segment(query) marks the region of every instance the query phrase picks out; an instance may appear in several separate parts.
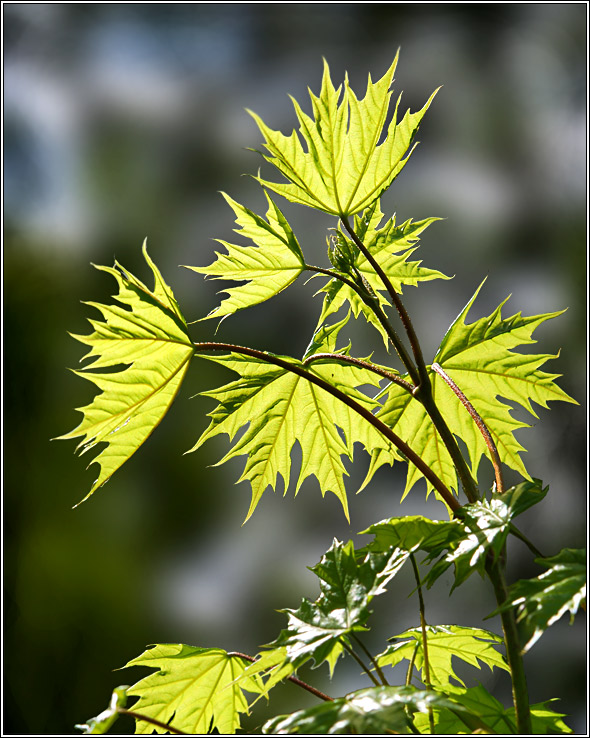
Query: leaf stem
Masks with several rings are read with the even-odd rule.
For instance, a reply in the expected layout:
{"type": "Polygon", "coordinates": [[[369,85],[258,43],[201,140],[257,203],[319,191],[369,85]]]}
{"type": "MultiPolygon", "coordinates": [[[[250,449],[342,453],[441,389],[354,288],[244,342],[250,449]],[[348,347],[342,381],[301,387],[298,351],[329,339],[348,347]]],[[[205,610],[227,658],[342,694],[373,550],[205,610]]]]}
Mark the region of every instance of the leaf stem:
{"type": "Polygon", "coordinates": [[[452,511],[456,511],[462,506],[445,484],[411,447],[396,434],[384,423],[367,409],[348,396],[344,392],[318,376],[307,370],[304,366],[289,362],[278,356],[247,347],[230,344],[213,342],[193,343],[196,353],[208,351],[228,351],[249,356],[273,364],[298,375],[328,392],[359,414],[393,444],[412,462],[439,493],[445,502],[452,511]]]}
{"type": "MultiPolygon", "coordinates": [[[[309,684],[290,674],[286,679],[309,692],[320,699],[327,701],[333,701],[333,698],[322,692],[316,688],[309,684]]],[[[232,656],[241,658],[254,664],[258,659],[249,655],[239,652],[228,652],[227,656],[232,656]]]]}
{"type": "Polygon", "coordinates": [[[350,645],[341,637],[339,640],[341,644],[348,654],[352,656],[371,680],[376,687],[382,686],[373,674],[368,666],[364,664],[362,660],[350,645]]]}
{"type": "Polygon", "coordinates": [[[355,633],[351,633],[354,639],[364,652],[365,654],[370,660],[373,665],[378,676],[384,686],[390,686],[381,668],[371,653],[370,653],[361,640],[355,633]]]}
{"type": "Polygon", "coordinates": [[[326,352],[324,353],[318,353],[308,357],[302,362],[305,366],[315,361],[324,360],[337,360],[353,364],[366,369],[375,373],[402,387],[412,395],[415,386],[403,379],[398,375],[370,362],[343,354],[326,352]]]}
{"type": "Polygon", "coordinates": [[[344,227],[363,255],[367,260],[381,280],[397,310],[409,340],[416,363],[418,374],[414,376],[415,369],[409,358],[404,363],[416,385],[429,384],[429,379],[422,354],[421,348],[410,318],[399,296],[388,277],[377,261],[353,229],[346,217],[341,216],[341,221],[344,227]],[[409,370],[411,365],[414,371],[409,370]]]}
{"type": "Polygon", "coordinates": [[[479,429],[490,452],[496,480],[496,490],[501,495],[504,491],[504,485],[501,467],[501,460],[497,448],[491,435],[485,423],[466,396],[454,381],[442,368],[438,363],[433,363],[432,368],[446,383],[458,398],[463,406],[465,407],[479,429]]]}
{"type": "MultiPolygon", "coordinates": [[[[426,628],[425,609],[419,571],[414,554],[410,552],[410,558],[412,565],[416,582],[419,601],[420,621],[421,625],[424,666],[424,681],[426,686],[431,689],[432,685],[430,675],[430,668],[428,652],[427,632],[426,628]]],[[[430,730],[431,734],[434,734],[434,720],[432,706],[428,710],[430,730]]]]}
{"type": "MultiPolygon", "coordinates": [[[[497,493],[502,494],[505,490],[499,453],[487,426],[475,409],[466,396],[450,376],[445,372],[439,364],[433,362],[432,369],[441,376],[470,414],[481,433],[490,452],[495,474],[497,493]]],[[[524,543],[536,556],[542,556],[541,552],[532,543],[512,522],[510,525],[510,532],[524,543]]]]}
{"type": "Polygon", "coordinates": [[[363,289],[355,282],[339,272],[309,265],[305,265],[307,270],[316,272],[338,280],[342,282],[354,290],[364,303],[369,306],[383,327],[387,335],[395,349],[402,363],[416,384],[419,384],[419,376],[401,340],[394,329],[380,305],[377,298],[370,294],[363,285],[363,289]]]}
{"type": "Polygon", "coordinates": [[[381,267],[346,219],[341,217],[341,221],[355,243],[378,275],[395,305],[411,345],[417,367],[416,369],[403,348],[403,353],[398,352],[415,385],[413,395],[421,402],[432,421],[450,455],[466,495],[469,502],[475,502],[479,497],[478,490],[459,447],[445,420],[437,407],[432,394],[432,387],[420,345],[409,316],[403,304],[399,295],[395,290],[391,282],[381,267]]]}
{"type": "Polygon", "coordinates": [[[410,686],[412,678],[414,666],[420,642],[416,641],[413,653],[411,659],[410,659],[405,682],[406,686],[410,686]]]}
{"type": "Polygon", "coordinates": [[[117,713],[131,717],[137,720],[149,723],[155,726],[174,734],[185,735],[189,734],[172,726],[156,719],[125,708],[119,707],[115,709],[117,713]]]}

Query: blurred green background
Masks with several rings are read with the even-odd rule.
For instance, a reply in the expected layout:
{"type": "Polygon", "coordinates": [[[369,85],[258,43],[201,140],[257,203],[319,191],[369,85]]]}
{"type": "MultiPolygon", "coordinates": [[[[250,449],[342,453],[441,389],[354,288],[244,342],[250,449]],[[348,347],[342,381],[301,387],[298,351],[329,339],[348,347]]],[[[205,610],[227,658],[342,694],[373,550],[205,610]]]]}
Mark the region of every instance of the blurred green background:
{"type": "MultiPolygon", "coordinates": [[[[210,469],[227,447],[221,440],[183,457],[205,426],[212,402],[191,396],[226,379],[213,364],[195,361],[176,403],[148,443],[88,502],[72,511],[97,474],[73,454],[74,442],[49,442],[79,423],[77,408],[90,402],[92,387],[69,372],[85,351],[66,332],[86,333],[92,312],[81,300],[108,301],[115,283],[89,265],[119,261],[143,279],[149,279],[139,250],[144,239],[190,321],[211,311],[219,286],[176,266],[210,264],[217,239],[231,239],[234,216],[217,191],[222,190],[259,213],[265,202],[256,183],[242,173],[255,173],[263,160],[246,148],[260,148],[260,133],[243,108],[254,109],[271,127],[288,133],[296,123],[288,93],[307,107],[307,86],[318,93],[324,56],[337,83],[348,70],[353,88],[362,93],[368,72],[380,78],[401,46],[395,91],[404,90],[402,107],[420,108],[434,88],[443,85],[420,130],[421,145],[384,200],[384,211],[405,218],[445,217],[425,232],[418,258],[456,279],[425,284],[404,297],[429,359],[446,329],[486,274],[489,278],[471,316],[480,318],[513,292],[504,314],[569,310],[540,329],[534,352],[562,353],[548,368],[564,375],[560,385],[582,403],[539,411],[540,420],[522,415],[534,428],[520,433],[529,470],[552,487],[546,501],[522,518],[522,527],[547,555],[585,544],[586,499],[585,366],[586,272],[586,4],[4,4],[5,202],[4,293],[4,601],[5,733],[72,734],[75,725],[104,709],[114,686],[136,680],[146,672],[112,672],[154,642],[179,642],[251,652],[276,637],[286,621],[276,610],[317,594],[316,583],[305,567],[316,563],[335,536],[346,540],[376,520],[398,514],[445,514],[419,487],[398,507],[404,470],[383,470],[359,497],[353,494],[368,465],[360,451],[351,475],[351,526],[334,496],[322,500],[316,484],[307,483],[296,499],[267,491],[249,524],[241,526],[249,504],[248,484],[235,485],[242,463],[210,469]]],[[[575,732],[585,733],[585,626],[581,617],[574,625],[559,621],[526,658],[533,701],[558,696],[575,732]]],[[[217,338],[301,356],[321,308],[313,285],[301,283],[269,303],[223,322],[217,338]]],[[[429,622],[475,625],[494,607],[487,587],[475,578],[448,598],[448,580],[426,594],[429,622]]],[[[412,581],[402,577],[402,589],[389,593],[379,605],[369,645],[381,649],[383,639],[417,623],[412,581]]],[[[305,251],[325,260],[325,230],[334,224],[309,209],[284,206],[305,251]]],[[[355,664],[343,667],[331,685],[324,666],[308,678],[334,694],[366,685],[355,664]]],[[[267,711],[257,711],[246,725],[252,730],[268,715],[312,702],[287,684],[267,711]]],[[[538,574],[527,550],[511,546],[511,579],[538,574]]],[[[467,673],[509,699],[506,677],[468,669],[467,673]]],[[[353,336],[358,354],[370,348],[373,337],[357,331],[353,336]]],[[[212,336],[215,325],[193,325],[195,340],[212,336]]],[[[131,721],[119,721],[117,730],[132,732],[131,721]]]]}

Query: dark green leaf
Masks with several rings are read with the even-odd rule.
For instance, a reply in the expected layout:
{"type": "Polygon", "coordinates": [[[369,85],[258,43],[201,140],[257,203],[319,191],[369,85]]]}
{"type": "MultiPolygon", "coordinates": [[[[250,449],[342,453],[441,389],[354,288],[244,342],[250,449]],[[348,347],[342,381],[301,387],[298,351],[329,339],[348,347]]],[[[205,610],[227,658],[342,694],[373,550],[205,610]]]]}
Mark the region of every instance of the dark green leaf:
{"type": "Polygon", "coordinates": [[[536,642],[547,628],[569,611],[571,621],[581,605],[585,607],[586,593],[586,549],[565,549],[553,557],[535,559],[537,563],[548,569],[535,579],[521,580],[510,587],[507,602],[495,611],[492,615],[512,607],[516,608],[518,621],[523,623],[530,635],[523,652],[528,651],[536,642]]]}
{"type": "MultiPolygon", "coordinates": [[[[482,686],[478,686],[467,689],[456,688],[448,697],[454,704],[468,710],[470,715],[476,716],[488,727],[488,731],[502,735],[511,734],[518,734],[514,706],[507,709],[482,686]]],[[[531,705],[531,719],[533,734],[572,733],[571,729],[562,720],[563,715],[552,711],[547,705],[554,700],[549,700],[542,703],[531,705]]],[[[454,735],[462,733],[471,733],[455,711],[446,706],[433,708],[435,733],[441,735],[454,735]]],[[[429,716],[419,713],[414,716],[414,724],[422,733],[430,733],[429,716]]]]}
{"type": "Polygon", "coordinates": [[[511,488],[501,495],[493,494],[489,500],[482,500],[462,507],[457,513],[457,521],[462,527],[462,535],[458,537],[455,529],[454,535],[437,547],[432,545],[430,549],[430,559],[434,559],[446,549],[447,553],[438,560],[428,573],[427,582],[429,588],[449,566],[454,565],[455,571],[455,580],[453,588],[463,583],[475,571],[479,571],[483,576],[487,554],[490,550],[496,556],[500,553],[508,535],[512,519],[543,498],[547,492],[548,488],[543,489],[540,480],[530,482],[524,482],[511,488]]]}
{"type": "Polygon", "coordinates": [[[296,668],[312,657],[317,665],[328,660],[331,670],[343,650],[342,640],[353,633],[367,630],[366,623],[370,614],[369,605],[373,597],[383,593],[388,582],[401,568],[409,556],[408,552],[398,549],[382,554],[368,552],[363,561],[358,561],[352,542],[345,544],[335,541],[320,563],[310,569],[319,577],[321,594],[315,603],[305,599],[297,610],[288,609],[283,611],[288,615],[288,626],[271,646],[286,646],[288,659],[296,668]]]}
{"type": "Polygon", "coordinates": [[[432,690],[418,690],[410,686],[401,687],[375,687],[359,690],[343,697],[288,715],[278,716],[267,722],[263,727],[263,732],[267,734],[338,734],[349,733],[367,735],[411,732],[408,711],[415,713],[428,713],[429,708],[447,706],[460,711],[466,711],[445,697],[432,690]]]}
{"type": "Polygon", "coordinates": [[[423,516],[404,516],[391,518],[372,525],[361,533],[375,535],[374,540],[365,548],[377,552],[386,552],[393,548],[398,547],[406,551],[412,551],[421,550],[429,552],[434,550],[438,553],[444,547],[461,538],[464,534],[464,527],[459,520],[441,521],[432,520],[423,516]]]}

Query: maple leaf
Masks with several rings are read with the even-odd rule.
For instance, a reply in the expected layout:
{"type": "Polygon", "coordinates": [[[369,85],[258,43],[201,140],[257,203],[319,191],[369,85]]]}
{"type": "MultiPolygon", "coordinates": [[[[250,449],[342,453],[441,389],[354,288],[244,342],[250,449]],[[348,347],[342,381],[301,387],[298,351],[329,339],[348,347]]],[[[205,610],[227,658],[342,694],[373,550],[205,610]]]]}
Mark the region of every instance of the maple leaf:
{"type": "Polygon", "coordinates": [[[410,553],[397,548],[384,554],[368,552],[359,562],[352,541],[344,544],[336,540],[318,564],[310,569],[320,578],[321,595],[314,603],[305,598],[297,610],[287,609],[282,611],[288,614],[289,624],[272,646],[286,648],[287,659],[296,668],[310,658],[315,660],[316,666],[327,660],[332,673],[335,664],[349,635],[367,630],[366,622],[370,614],[369,605],[373,597],[385,592],[386,584],[399,572],[410,553]]]}
{"type": "MultiPolygon", "coordinates": [[[[301,465],[295,495],[308,475],[317,477],[323,495],[330,490],[338,497],[348,518],[347,496],[343,478],[346,473],[341,457],[346,456],[352,460],[354,441],[361,441],[370,451],[378,444],[383,447],[382,435],[368,422],[342,401],[305,377],[310,374],[340,389],[365,408],[373,409],[377,403],[354,388],[362,384],[375,384],[378,380],[372,371],[333,360],[304,367],[303,363],[289,357],[274,357],[282,362],[282,366],[271,365],[272,355],[259,358],[234,353],[224,356],[203,356],[241,375],[239,379],[220,388],[202,393],[219,401],[217,408],[208,415],[213,419],[189,452],[194,451],[212,437],[226,432],[231,442],[242,427],[249,426],[219,463],[247,453],[246,465],[239,481],[247,479],[251,482],[252,500],[246,519],[250,518],[267,486],[277,487],[279,474],[284,482],[285,494],[289,485],[291,470],[291,450],[297,440],[302,450],[301,465]]],[[[392,459],[395,451],[386,446],[385,451],[392,459]]]]}
{"type": "MultiPolygon", "coordinates": [[[[445,705],[433,707],[433,717],[436,733],[442,735],[454,735],[467,732],[464,723],[454,708],[459,706],[467,710],[469,714],[476,715],[482,721],[485,732],[503,735],[510,734],[518,734],[514,706],[507,709],[480,684],[467,689],[455,688],[448,698],[454,704],[452,709],[445,705]]],[[[547,706],[557,699],[552,699],[530,706],[532,730],[533,734],[545,735],[559,733],[573,733],[561,718],[565,716],[552,710],[547,706]]],[[[421,733],[430,733],[429,715],[418,713],[414,717],[414,724],[421,733]]]]}
{"type": "MultiPolygon", "coordinates": [[[[420,282],[438,279],[451,279],[439,271],[420,266],[422,261],[407,261],[416,250],[420,234],[431,224],[440,219],[435,217],[419,221],[408,220],[397,226],[395,215],[379,229],[383,216],[378,199],[374,201],[361,215],[354,218],[354,231],[378,263],[396,291],[401,294],[404,286],[417,286],[420,282]]],[[[389,339],[382,325],[371,308],[361,298],[357,292],[344,282],[333,277],[320,291],[326,293],[318,324],[321,325],[328,316],[338,311],[346,302],[350,303],[355,319],[360,314],[379,331],[387,348],[389,344],[389,339]]],[[[356,245],[340,230],[337,236],[343,240],[354,257],[351,261],[350,268],[360,275],[363,281],[376,296],[381,307],[389,306],[389,301],[383,294],[384,286],[380,278],[356,245]]]]}
{"type": "Polygon", "coordinates": [[[270,647],[259,654],[255,662],[249,664],[241,676],[235,682],[239,684],[242,680],[260,676],[264,680],[261,684],[260,696],[268,697],[269,691],[280,682],[292,675],[295,669],[288,659],[286,647],[282,647],[270,648],[270,647]]]}
{"type": "Polygon", "coordinates": [[[84,436],[78,447],[82,455],[100,443],[108,444],[91,462],[100,464],[100,472],[85,500],[134,454],[161,421],[176,396],[194,352],[185,321],[172,292],[148,254],[145,242],[143,254],[154,275],[155,285],[152,291],[115,261],[114,268],[95,266],[100,270],[112,275],[117,281],[120,289],[116,299],[126,307],[87,302],[102,313],[105,322],[89,320],[95,331],[89,335],[71,335],[79,341],[92,347],[83,359],[95,357],[93,361],[76,374],[94,383],[101,391],[88,406],[79,409],[84,415],[83,420],[73,431],[58,438],[69,439],[84,436]],[[107,372],[93,372],[88,369],[114,368],[120,365],[128,365],[124,369],[107,372]]]}
{"type": "Polygon", "coordinates": [[[221,279],[247,283],[224,291],[229,296],[205,318],[224,318],[242,309],[261,303],[276,295],[293,282],[306,267],[304,258],[297,240],[283,214],[265,192],[269,207],[266,220],[222,193],[224,197],[237,216],[236,221],[240,227],[235,232],[253,241],[256,246],[242,246],[218,240],[227,250],[226,255],[216,252],[217,260],[208,267],[186,267],[216,280],[221,279]]]}
{"type": "Polygon", "coordinates": [[[467,712],[466,708],[431,690],[419,690],[411,686],[380,686],[358,690],[347,695],[288,715],[280,715],[268,721],[263,727],[263,734],[303,734],[307,735],[348,733],[363,735],[372,735],[410,732],[410,723],[408,712],[427,713],[435,707],[448,707],[462,713],[467,712]]]}
{"type": "MultiPolygon", "coordinates": [[[[505,493],[492,495],[490,500],[482,499],[476,502],[463,506],[458,513],[463,529],[463,536],[454,540],[450,539],[445,546],[450,552],[430,570],[428,577],[429,588],[450,564],[455,564],[455,581],[451,590],[463,583],[476,569],[483,575],[485,570],[486,558],[491,551],[495,558],[500,555],[508,535],[512,518],[521,513],[544,498],[549,488],[543,489],[539,479],[532,482],[525,482],[511,488],[505,493]]],[[[433,546],[430,551],[432,559],[438,553],[433,546]]]]}
{"type": "Polygon", "coordinates": [[[582,549],[564,549],[554,557],[534,559],[538,563],[547,569],[536,578],[518,581],[510,587],[506,603],[493,612],[490,616],[515,606],[517,614],[517,621],[522,623],[531,634],[523,650],[523,654],[531,649],[547,628],[559,620],[566,612],[570,612],[570,623],[581,605],[585,608],[586,592],[586,551],[582,549]]]}
{"type": "MultiPolygon", "coordinates": [[[[523,448],[514,436],[514,432],[528,425],[511,417],[511,406],[502,401],[500,397],[519,405],[536,417],[531,401],[547,408],[548,401],[562,401],[578,404],[553,381],[560,376],[539,370],[546,361],[558,357],[548,354],[521,354],[511,350],[520,345],[535,343],[531,336],[535,329],[545,321],[561,315],[563,311],[524,317],[519,313],[508,318],[502,318],[501,309],[506,300],[490,315],[468,324],[465,318],[482,286],[483,282],[447,331],[434,360],[456,383],[483,419],[494,440],[502,461],[527,479],[532,480],[519,456],[523,448]]],[[[457,490],[457,476],[449,454],[423,406],[397,384],[390,384],[387,396],[378,416],[414,449],[448,487],[457,490]]],[[[465,443],[470,458],[472,475],[476,477],[481,457],[491,455],[483,437],[467,411],[442,377],[429,366],[428,370],[435,400],[453,434],[465,443]]],[[[417,467],[409,466],[404,496],[422,476],[417,467]]],[[[373,464],[363,485],[367,484],[379,464],[373,464]]]]}
{"type": "Polygon", "coordinates": [[[301,140],[294,130],[289,137],[272,130],[253,112],[249,111],[265,138],[265,146],[270,155],[262,154],[288,180],[289,184],[270,182],[256,177],[262,185],[293,202],[309,206],[340,217],[346,217],[365,209],[388,188],[408,161],[411,151],[403,158],[411,144],[420,123],[438,90],[434,92],[421,110],[416,113],[407,112],[401,121],[397,122],[399,98],[385,138],[380,144],[388,113],[391,95],[390,89],[398,59],[397,55],[390,68],[378,82],[373,83],[369,74],[365,98],[359,100],[345,79],[342,99],[339,104],[342,87],[335,89],[331,80],[328,64],[325,60],[321,91],[318,98],[309,90],[314,118],[310,118],[292,97],[292,101],[299,121],[301,140]],[[303,148],[302,139],[308,150],[303,148]]]}
{"type": "MultiPolygon", "coordinates": [[[[444,690],[453,689],[450,677],[455,679],[464,686],[463,681],[455,673],[452,666],[452,657],[454,656],[477,668],[481,668],[480,662],[487,665],[492,669],[496,667],[509,671],[509,667],[501,654],[496,651],[495,644],[503,644],[503,638],[486,630],[455,625],[439,626],[426,626],[430,679],[432,687],[444,690]]],[[[377,657],[377,663],[381,666],[389,665],[393,667],[404,659],[413,660],[416,668],[423,671],[424,661],[422,634],[421,628],[412,628],[395,637],[395,642],[377,657]]]]}
{"type": "MultiPolygon", "coordinates": [[[[127,689],[127,696],[140,698],[133,706],[133,711],[155,719],[165,724],[172,723],[175,728],[190,734],[206,734],[217,728],[220,734],[228,733],[233,734],[240,726],[240,713],[248,713],[248,703],[242,691],[258,694],[263,686],[255,676],[239,680],[246,668],[246,662],[241,658],[219,649],[198,648],[180,644],[157,644],[126,664],[125,668],[137,665],[151,667],[157,670],[127,689]]],[[[136,720],[136,733],[168,732],[145,721],[136,720]]]]}
{"type": "Polygon", "coordinates": [[[103,734],[109,731],[118,718],[120,714],[119,710],[125,707],[127,699],[127,686],[119,686],[113,690],[109,706],[98,715],[89,719],[86,724],[77,724],[75,727],[81,730],[85,734],[103,734]]]}

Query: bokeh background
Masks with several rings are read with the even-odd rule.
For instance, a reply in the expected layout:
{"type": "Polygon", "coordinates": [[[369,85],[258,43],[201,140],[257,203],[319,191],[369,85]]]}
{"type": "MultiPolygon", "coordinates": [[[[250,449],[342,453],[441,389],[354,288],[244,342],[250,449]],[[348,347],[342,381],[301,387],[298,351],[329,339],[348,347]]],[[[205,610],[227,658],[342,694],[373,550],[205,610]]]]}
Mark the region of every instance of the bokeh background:
{"type": "MultiPolygon", "coordinates": [[[[351,470],[351,525],[347,523],[334,496],[323,499],[311,481],[297,495],[266,492],[253,518],[242,528],[249,501],[248,484],[234,485],[243,463],[211,468],[227,447],[221,438],[192,455],[183,456],[207,424],[210,400],[190,397],[229,378],[208,362],[195,361],[176,403],[149,442],[90,500],[73,511],[97,473],[73,455],[74,442],[49,442],[79,423],[77,408],[90,402],[92,386],[70,373],[84,351],[67,333],[86,333],[93,311],[82,300],[108,301],[115,283],[89,265],[119,262],[148,280],[139,249],[144,238],[190,321],[206,315],[216,303],[218,286],[177,265],[211,263],[216,239],[232,238],[233,215],[217,191],[221,190],[258,212],[265,206],[261,190],[249,176],[264,162],[247,148],[260,148],[260,134],[244,108],[254,109],[270,126],[288,133],[296,123],[288,93],[306,105],[308,85],[318,93],[324,56],[337,82],[348,72],[354,88],[362,93],[368,72],[379,78],[402,47],[395,87],[412,110],[420,107],[434,88],[443,85],[420,130],[420,146],[384,200],[384,210],[404,219],[444,216],[423,235],[419,258],[456,278],[407,290],[406,303],[431,358],[442,335],[484,276],[489,276],[472,315],[480,318],[513,292],[505,314],[569,310],[541,328],[534,352],[562,353],[548,368],[564,375],[560,385],[581,403],[539,411],[540,420],[522,415],[534,427],[520,433],[530,471],[552,487],[548,499],[522,517],[522,527],[547,555],[585,544],[586,501],[585,366],[586,273],[586,4],[32,4],[4,3],[5,194],[4,315],[5,733],[64,734],[105,707],[114,685],[136,681],[145,671],[112,672],[155,642],[179,642],[256,653],[258,646],[275,638],[286,619],[277,610],[318,594],[315,579],[308,570],[337,537],[347,541],[372,522],[397,514],[445,514],[419,487],[399,507],[404,469],[382,470],[370,488],[354,496],[368,463],[360,451],[351,470]]],[[[555,697],[575,732],[585,733],[585,625],[581,616],[572,627],[563,618],[526,656],[532,701],[555,697]]],[[[271,302],[223,322],[217,338],[299,356],[307,345],[321,303],[304,281],[271,302]]],[[[493,607],[488,588],[475,577],[449,598],[447,581],[427,593],[428,621],[499,628],[497,620],[480,621],[493,607]]],[[[378,651],[386,638],[418,623],[410,574],[379,603],[368,645],[378,651]]],[[[284,206],[306,253],[324,263],[326,229],[334,224],[309,209],[284,206]]],[[[289,684],[245,723],[253,731],[267,716],[314,702],[289,684]]],[[[354,664],[344,665],[330,685],[325,666],[307,676],[334,695],[367,684],[354,664]]],[[[539,571],[519,542],[511,545],[511,579],[536,575],[539,571]]],[[[507,678],[467,668],[464,675],[481,680],[509,703],[507,678]]],[[[373,344],[366,330],[352,334],[359,355],[373,344]]],[[[212,337],[215,325],[195,324],[194,339],[212,337]]],[[[117,730],[132,732],[132,722],[120,720],[117,730]]]]}

